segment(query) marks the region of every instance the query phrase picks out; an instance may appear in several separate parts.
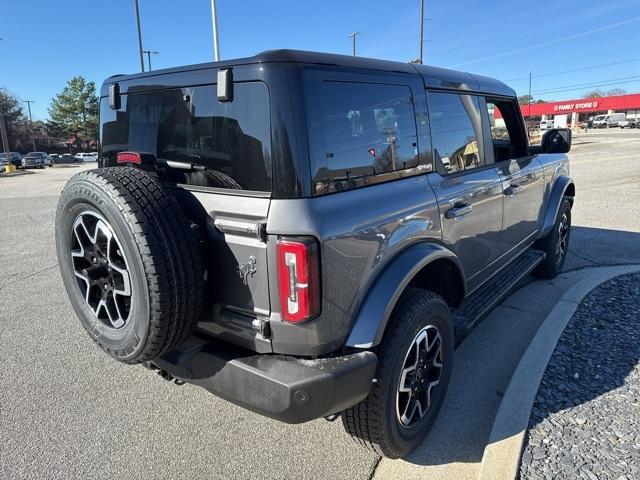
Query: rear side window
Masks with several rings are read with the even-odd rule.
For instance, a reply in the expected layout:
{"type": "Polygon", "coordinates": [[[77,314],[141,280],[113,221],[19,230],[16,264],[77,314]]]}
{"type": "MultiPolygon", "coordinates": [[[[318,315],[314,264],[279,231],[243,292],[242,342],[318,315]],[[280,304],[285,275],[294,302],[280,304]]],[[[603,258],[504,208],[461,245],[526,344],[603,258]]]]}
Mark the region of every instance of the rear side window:
{"type": "Polygon", "coordinates": [[[433,144],[435,161],[445,173],[453,173],[476,168],[483,164],[482,148],[479,142],[482,132],[479,100],[476,96],[452,93],[428,92],[433,144]]]}
{"type": "Polygon", "coordinates": [[[117,153],[123,151],[135,151],[155,154],[161,167],[166,161],[179,162],[182,168],[166,168],[160,172],[166,180],[189,185],[267,192],[271,190],[271,152],[269,98],[267,86],[262,82],[234,83],[234,94],[232,102],[218,102],[215,85],[134,93],[122,95],[122,108],[117,111],[109,109],[108,98],[101,99],[101,134],[102,152],[110,164],[115,164],[117,153]]]}
{"type": "Polygon", "coordinates": [[[417,138],[414,108],[410,87],[393,85],[326,81],[322,84],[320,94],[321,111],[312,116],[309,123],[309,138],[315,193],[320,194],[349,189],[375,182],[394,179],[409,173],[418,166],[417,138]]]}

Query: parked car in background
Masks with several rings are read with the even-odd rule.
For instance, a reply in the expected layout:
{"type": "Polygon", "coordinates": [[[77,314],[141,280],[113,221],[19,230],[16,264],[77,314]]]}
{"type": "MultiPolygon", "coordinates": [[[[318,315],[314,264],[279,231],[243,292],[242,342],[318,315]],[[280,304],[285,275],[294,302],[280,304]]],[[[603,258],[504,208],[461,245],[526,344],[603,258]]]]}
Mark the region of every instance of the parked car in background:
{"type": "Polygon", "coordinates": [[[66,153],[68,154],[62,154],[62,162],[60,163],[81,163],[82,161],[74,156],[74,155],[66,153]]]}
{"type": "Polygon", "coordinates": [[[540,122],[540,130],[545,130],[554,128],[554,121],[552,120],[544,120],[540,122]]]}
{"type": "Polygon", "coordinates": [[[67,153],[63,154],[53,154],[49,155],[51,159],[53,164],[64,164],[81,163],[83,160],[76,158],[74,155],[67,153]]]}
{"type": "Polygon", "coordinates": [[[618,126],[622,129],[627,128],[625,127],[632,128],[636,128],[637,126],[638,120],[633,118],[625,118],[625,119],[618,122],[618,126]]]}
{"type": "Polygon", "coordinates": [[[51,166],[51,161],[49,158],[47,153],[43,152],[31,152],[22,159],[22,166],[25,168],[45,168],[46,165],[51,166]]]}
{"type": "Polygon", "coordinates": [[[597,115],[594,119],[593,124],[593,128],[602,128],[615,127],[619,126],[619,122],[626,119],[626,113],[613,113],[611,114],[601,115],[597,115]]]}
{"type": "Polygon", "coordinates": [[[10,163],[14,165],[17,169],[22,167],[22,158],[23,158],[21,154],[17,152],[10,152],[8,153],[0,153],[0,158],[4,159],[5,165],[6,165],[10,163]]]}
{"type": "Polygon", "coordinates": [[[97,161],[98,157],[98,153],[96,152],[85,152],[81,153],[77,153],[75,156],[76,159],[83,162],[92,162],[97,161]]]}
{"type": "Polygon", "coordinates": [[[0,173],[4,173],[5,171],[5,164],[3,159],[1,157],[0,160],[0,173]]]}

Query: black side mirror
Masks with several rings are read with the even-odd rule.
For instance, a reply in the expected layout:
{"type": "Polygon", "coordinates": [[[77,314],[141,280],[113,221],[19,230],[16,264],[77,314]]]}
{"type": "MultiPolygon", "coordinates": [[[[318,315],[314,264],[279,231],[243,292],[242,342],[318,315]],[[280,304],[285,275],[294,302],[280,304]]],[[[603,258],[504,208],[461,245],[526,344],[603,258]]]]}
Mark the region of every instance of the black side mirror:
{"type": "Polygon", "coordinates": [[[570,129],[566,128],[561,128],[557,129],[553,129],[549,130],[542,136],[541,145],[543,153],[566,153],[570,151],[572,138],[572,133],[570,129]]]}

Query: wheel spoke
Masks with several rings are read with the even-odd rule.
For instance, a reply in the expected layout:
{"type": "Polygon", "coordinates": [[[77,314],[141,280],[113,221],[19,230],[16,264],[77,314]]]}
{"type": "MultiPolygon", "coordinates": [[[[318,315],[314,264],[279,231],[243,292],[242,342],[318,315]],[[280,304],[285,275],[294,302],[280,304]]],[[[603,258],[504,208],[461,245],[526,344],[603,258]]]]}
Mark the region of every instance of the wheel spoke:
{"type": "Polygon", "coordinates": [[[396,401],[396,410],[399,421],[405,427],[411,427],[421,420],[427,413],[431,404],[432,389],[439,384],[442,367],[442,338],[437,328],[433,325],[429,325],[418,332],[406,353],[398,383],[396,401]]]}
{"type": "Polygon", "coordinates": [[[110,224],[100,215],[92,211],[84,211],[74,220],[73,229],[75,240],[71,250],[72,264],[86,303],[96,317],[108,326],[114,328],[120,328],[124,326],[129,316],[132,292],[130,275],[128,269],[128,264],[119,241],[110,224]]]}

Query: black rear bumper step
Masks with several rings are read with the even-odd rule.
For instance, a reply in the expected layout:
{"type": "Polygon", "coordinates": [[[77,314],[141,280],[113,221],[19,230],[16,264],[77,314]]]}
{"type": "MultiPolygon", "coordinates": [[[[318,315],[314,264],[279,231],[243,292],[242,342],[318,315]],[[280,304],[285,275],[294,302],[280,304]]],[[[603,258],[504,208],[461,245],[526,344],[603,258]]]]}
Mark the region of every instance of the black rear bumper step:
{"type": "Polygon", "coordinates": [[[533,249],[529,249],[499,271],[486,283],[464,300],[463,304],[454,312],[454,321],[456,342],[462,341],[491,309],[509,294],[511,290],[518,282],[532,271],[545,257],[545,252],[533,249]]]}
{"type": "Polygon", "coordinates": [[[373,352],[366,351],[337,357],[309,360],[283,355],[257,354],[220,341],[213,340],[197,333],[177,349],[153,360],[152,365],[181,381],[200,386],[220,397],[260,414],[288,423],[300,423],[340,412],[364,399],[369,393],[376,368],[377,358],[373,352]]]}

